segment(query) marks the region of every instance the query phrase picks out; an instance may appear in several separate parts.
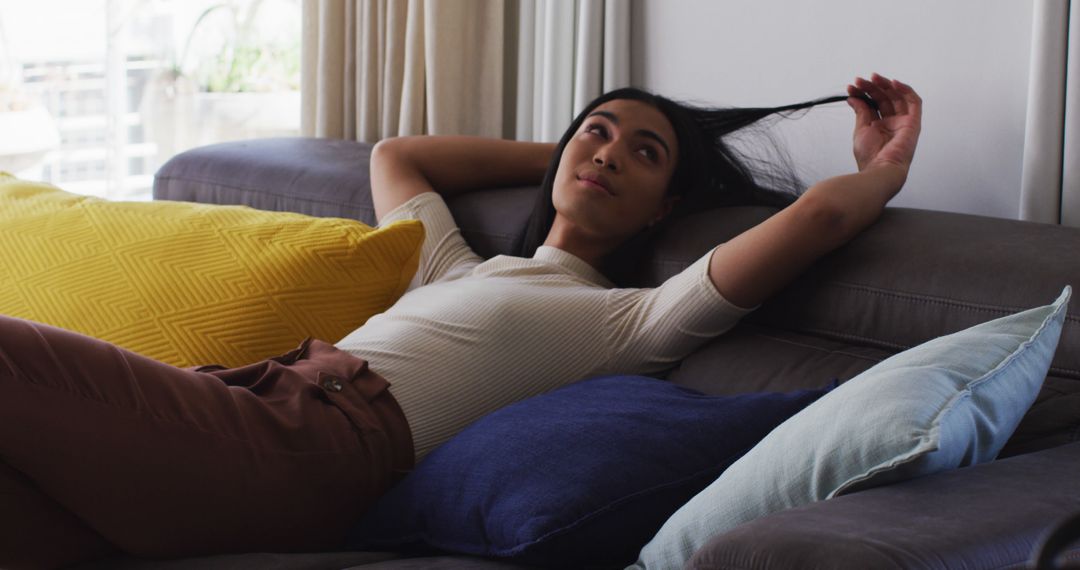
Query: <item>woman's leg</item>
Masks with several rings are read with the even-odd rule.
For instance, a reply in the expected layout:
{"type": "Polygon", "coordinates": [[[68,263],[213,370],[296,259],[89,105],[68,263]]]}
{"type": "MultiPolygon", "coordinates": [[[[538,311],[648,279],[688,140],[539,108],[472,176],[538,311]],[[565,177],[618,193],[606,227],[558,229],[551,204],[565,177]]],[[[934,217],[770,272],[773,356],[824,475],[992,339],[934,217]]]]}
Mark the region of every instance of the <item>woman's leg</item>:
{"type": "MultiPolygon", "coordinates": [[[[402,415],[385,388],[385,381],[367,370],[366,363],[317,340],[286,355],[239,368],[198,371],[170,366],[85,336],[25,320],[0,316],[0,460],[110,543],[138,557],[172,557],[248,551],[307,551],[337,547],[351,524],[393,480],[393,469],[407,468],[412,450],[402,415]]],[[[35,515],[15,515],[0,510],[0,535],[14,533],[24,516],[51,517],[44,509],[35,515]]],[[[5,567],[4,555],[31,559],[39,546],[28,545],[29,552],[0,552],[0,567],[5,567]]],[[[13,499],[31,505],[42,502],[28,496],[13,499]]],[[[86,552],[99,553],[100,543],[86,552]]],[[[85,535],[72,542],[84,545],[85,535]]]]}
{"type": "Polygon", "coordinates": [[[37,489],[31,481],[20,473],[0,462],[0,554],[0,567],[13,570],[36,568],[54,568],[69,565],[77,562],[96,559],[114,553],[117,549],[73,514],[37,489]]]}

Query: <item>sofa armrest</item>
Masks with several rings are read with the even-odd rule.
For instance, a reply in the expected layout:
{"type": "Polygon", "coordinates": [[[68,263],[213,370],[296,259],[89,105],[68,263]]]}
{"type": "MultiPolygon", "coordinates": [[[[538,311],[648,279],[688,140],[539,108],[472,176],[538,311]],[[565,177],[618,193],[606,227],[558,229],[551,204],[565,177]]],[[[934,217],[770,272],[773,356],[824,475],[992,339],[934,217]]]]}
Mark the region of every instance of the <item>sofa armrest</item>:
{"type": "Polygon", "coordinates": [[[692,570],[817,568],[934,569],[1022,568],[1046,534],[1064,519],[1080,510],[1080,442],[856,493],[768,515],[713,538],[695,554],[686,567],[692,570]]]}
{"type": "Polygon", "coordinates": [[[289,137],[229,142],[198,147],[178,154],[165,163],[155,174],[153,196],[154,200],[171,200],[213,204],[244,205],[263,210],[295,212],[315,216],[352,218],[374,226],[375,218],[370,186],[369,165],[372,145],[355,141],[320,138],[289,137]]]}

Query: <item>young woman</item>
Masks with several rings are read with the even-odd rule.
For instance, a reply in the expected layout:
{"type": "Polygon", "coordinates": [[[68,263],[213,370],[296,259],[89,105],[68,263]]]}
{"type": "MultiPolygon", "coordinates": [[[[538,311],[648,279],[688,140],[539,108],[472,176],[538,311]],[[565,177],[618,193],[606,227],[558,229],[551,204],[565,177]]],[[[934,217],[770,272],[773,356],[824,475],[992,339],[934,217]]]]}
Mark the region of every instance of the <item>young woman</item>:
{"type": "Polygon", "coordinates": [[[607,373],[649,374],[669,368],[713,336],[722,334],[825,253],[845,243],[873,222],[906,181],[921,125],[921,99],[909,86],[875,74],[848,86],[848,96],[768,109],[700,109],[633,88],[604,94],[581,111],[558,144],[516,142],[469,137],[405,137],[379,142],[372,155],[371,176],[376,216],[381,224],[404,218],[421,219],[426,231],[419,270],[403,298],[333,346],[311,338],[289,353],[238,368],[214,366],[178,369],[94,339],[38,323],[0,316],[0,568],[55,567],[123,551],[143,557],[179,557],[231,552],[337,549],[349,528],[375,499],[435,447],[487,412],[576,380],[607,373]],[[770,191],[722,137],[773,114],[844,99],[855,111],[854,151],[858,172],[821,181],[797,196],[770,191]],[[784,206],[778,213],[713,250],[656,288],[619,287],[621,269],[654,230],[704,206],[763,202],[784,206]],[[480,259],[464,242],[441,196],[473,188],[537,183],[543,175],[542,191],[517,255],[480,259]]]}

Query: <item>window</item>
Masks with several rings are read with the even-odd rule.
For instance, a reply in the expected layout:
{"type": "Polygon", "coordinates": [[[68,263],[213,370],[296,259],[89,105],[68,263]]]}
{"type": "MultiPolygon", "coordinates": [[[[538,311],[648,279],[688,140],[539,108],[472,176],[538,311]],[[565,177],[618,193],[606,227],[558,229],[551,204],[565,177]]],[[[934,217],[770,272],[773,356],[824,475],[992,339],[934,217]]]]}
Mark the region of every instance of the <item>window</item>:
{"type": "Polygon", "coordinates": [[[149,200],[154,172],[170,157],[188,148],[222,141],[271,136],[293,136],[299,133],[300,0],[0,0],[0,168],[23,178],[50,182],[68,191],[124,200],[149,200]]]}

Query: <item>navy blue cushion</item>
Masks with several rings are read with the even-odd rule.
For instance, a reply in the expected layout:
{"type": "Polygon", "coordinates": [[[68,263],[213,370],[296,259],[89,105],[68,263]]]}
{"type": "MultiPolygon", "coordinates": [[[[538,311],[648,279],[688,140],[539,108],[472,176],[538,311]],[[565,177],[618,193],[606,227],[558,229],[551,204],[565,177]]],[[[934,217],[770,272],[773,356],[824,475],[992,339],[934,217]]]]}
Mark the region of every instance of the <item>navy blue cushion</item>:
{"type": "Polygon", "coordinates": [[[510,558],[520,563],[565,567],[587,564],[629,565],[667,518],[778,425],[834,387],[796,392],[711,396],[661,380],[640,376],[605,376],[585,380],[509,406],[481,418],[427,456],[417,468],[380,499],[350,532],[348,548],[363,550],[445,551],[510,558]]]}

